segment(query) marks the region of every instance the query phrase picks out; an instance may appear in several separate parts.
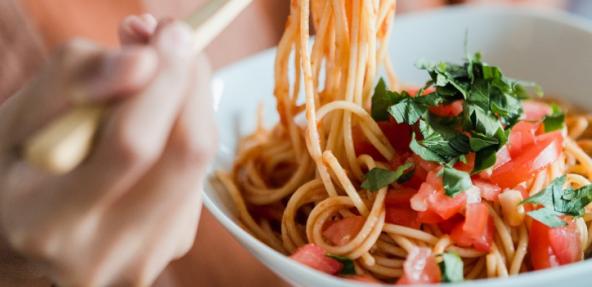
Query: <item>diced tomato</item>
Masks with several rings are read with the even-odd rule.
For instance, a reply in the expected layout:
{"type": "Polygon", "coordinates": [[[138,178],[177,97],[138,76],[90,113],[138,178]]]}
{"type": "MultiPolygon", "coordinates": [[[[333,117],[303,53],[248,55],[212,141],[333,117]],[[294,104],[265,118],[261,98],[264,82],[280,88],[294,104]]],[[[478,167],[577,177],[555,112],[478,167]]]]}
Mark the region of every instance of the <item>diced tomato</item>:
{"type": "Polygon", "coordinates": [[[414,189],[402,186],[395,189],[389,189],[386,195],[385,200],[385,205],[392,207],[410,207],[410,198],[418,192],[414,189]]]}
{"type": "Polygon", "coordinates": [[[367,139],[361,130],[360,126],[352,126],[352,136],[354,145],[354,149],[357,156],[364,154],[370,155],[373,159],[384,160],[384,157],[380,153],[367,139]]]}
{"type": "Polygon", "coordinates": [[[463,192],[451,197],[445,194],[441,178],[437,176],[437,172],[434,171],[427,174],[426,182],[421,185],[419,190],[411,199],[411,205],[414,210],[419,212],[419,219],[421,223],[436,223],[448,219],[461,211],[464,207],[466,203],[466,194],[463,192]]]}
{"type": "Polygon", "coordinates": [[[535,175],[535,173],[544,168],[558,159],[562,151],[563,137],[560,131],[549,133],[537,137],[537,142],[517,157],[494,170],[490,178],[491,182],[496,184],[503,188],[511,188],[528,179],[535,175]]]}
{"type": "Polygon", "coordinates": [[[485,252],[489,252],[491,249],[494,233],[494,224],[492,219],[485,204],[481,203],[477,203],[475,204],[470,204],[467,209],[467,213],[464,221],[457,224],[452,230],[450,236],[453,242],[457,245],[463,247],[472,247],[479,251],[485,252]]]}
{"type": "Polygon", "coordinates": [[[546,104],[541,102],[533,101],[523,101],[522,103],[525,116],[525,120],[530,121],[537,121],[541,120],[547,115],[551,113],[551,108],[546,104]]]}
{"type": "Polygon", "coordinates": [[[457,100],[449,104],[432,107],[429,109],[431,113],[443,117],[453,117],[457,116],[461,114],[463,110],[463,100],[457,100]]]}
{"type": "Polygon", "coordinates": [[[489,211],[487,207],[484,203],[475,203],[467,205],[465,216],[465,222],[463,225],[463,232],[472,238],[478,238],[482,234],[486,232],[487,223],[489,218],[489,211]]]}
{"type": "Polygon", "coordinates": [[[357,235],[360,230],[364,224],[365,220],[362,216],[350,216],[337,221],[329,225],[323,232],[323,236],[333,244],[339,246],[346,244],[357,235]]]}
{"type": "Polygon", "coordinates": [[[467,154],[466,159],[466,163],[460,162],[460,161],[455,164],[454,167],[455,168],[459,170],[467,172],[471,172],[474,168],[475,158],[475,153],[474,153],[470,152],[472,153],[467,154]]]}
{"type": "Polygon", "coordinates": [[[410,180],[404,183],[403,185],[409,187],[413,188],[417,190],[426,180],[428,172],[437,169],[437,165],[428,162],[422,159],[418,156],[414,154],[406,156],[406,160],[413,163],[415,167],[413,175],[410,180]]]}
{"type": "Polygon", "coordinates": [[[388,121],[378,122],[380,128],[395,150],[400,153],[410,151],[409,146],[411,141],[412,133],[412,127],[406,124],[399,124],[390,116],[388,121]]]}
{"type": "Polygon", "coordinates": [[[442,221],[437,224],[441,231],[447,234],[450,234],[456,225],[461,224],[464,222],[464,216],[460,214],[457,214],[449,219],[445,220],[442,221]]]}
{"type": "Polygon", "coordinates": [[[497,201],[499,193],[501,192],[501,188],[500,187],[496,185],[483,180],[477,179],[473,179],[473,185],[477,187],[480,191],[483,198],[490,201],[497,201]]]}
{"type": "Polygon", "coordinates": [[[508,149],[507,146],[503,146],[496,154],[496,162],[493,167],[494,170],[500,166],[501,166],[507,163],[511,160],[511,157],[508,149]]]}
{"type": "Polygon", "coordinates": [[[529,251],[532,266],[536,270],[549,268],[571,263],[582,260],[583,253],[579,234],[577,230],[575,222],[571,220],[568,225],[564,227],[559,227],[551,228],[536,220],[533,219],[529,233],[529,251]]]}
{"type": "Polygon", "coordinates": [[[439,190],[443,190],[443,181],[441,177],[439,175],[438,177],[439,170],[435,170],[428,172],[426,179],[426,183],[430,184],[434,189],[439,190]]]}
{"type": "MultiPolygon", "coordinates": [[[[401,153],[410,152],[409,145],[411,141],[412,127],[405,124],[398,124],[393,118],[389,118],[390,120],[377,122],[380,128],[393,147],[399,154],[401,153]]],[[[352,129],[352,134],[356,155],[366,154],[370,155],[373,159],[385,160],[383,156],[380,153],[367,139],[359,126],[354,126],[352,129]]]]}
{"type": "Polygon", "coordinates": [[[428,210],[420,212],[418,212],[418,222],[428,224],[437,224],[442,222],[445,221],[443,218],[433,211],[428,209],[428,210]]]}
{"type": "Polygon", "coordinates": [[[583,255],[579,232],[577,231],[577,227],[575,222],[571,220],[568,225],[564,227],[552,228],[549,235],[551,247],[560,265],[568,264],[574,262],[582,260],[582,255],[583,255]]]}
{"type": "Polygon", "coordinates": [[[431,249],[423,247],[417,247],[410,251],[403,265],[404,275],[398,280],[397,284],[407,285],[416,284],[422,284],[441,283],[441,274],[439,266],[436,262],[435,258],[432,254],[431,249]]]}
{"type": "Polygon", "coordinates": [[[432,210],[441,217],[445,220],[450,218],[461,211],[464,207],[466,203],[466,194],[463,192],[451,197],[446,195],[442,192],[438,192],[431,196],[428,200],[430,210],[432,210]]]}
{"type": "Polygon", "coordinates": [[[524,121],[520,121],[512,128],[510,133],[508,145],[508,149],[511,157],[516,157],[520,155],[527,148],[531,145],[535,143],[536,137],[536,132],[540,125],[540,123],[536,123],[524,121]]]}
{"type": "Polygon", "coordinates": [[[338,261],[334,259],[327,256],[325,250],[318,246],[314,244],[310,243],[301,247],[294,252],[290,257],[294,260],[310,267],[319,271],[333,275],[337,274],[344,266],[338,261]]]}
{"type": "Polygon", "coordinates": [[[386,207],[386,216],[385,221],[388,223],[400,225],[405,226],[412,228],[419,229],[420,223],[418,220],[418,216],[417,212],[409,208],[386,207]]]}

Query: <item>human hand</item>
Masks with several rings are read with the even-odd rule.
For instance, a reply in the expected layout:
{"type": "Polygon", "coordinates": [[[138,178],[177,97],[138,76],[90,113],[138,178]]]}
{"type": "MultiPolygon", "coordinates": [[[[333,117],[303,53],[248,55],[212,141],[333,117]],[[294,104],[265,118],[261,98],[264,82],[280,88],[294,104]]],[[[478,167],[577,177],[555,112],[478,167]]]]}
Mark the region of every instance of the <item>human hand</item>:
{"type": "Polygon", "coordinates": [[[207,166],[215,152],[216,139],[209,88],[209,70],[206,60],[195,55],[192,49],[192,33],[187,26],[175,22],[159,23],[148,16],[125,19],[120,32],[124,47],[119,51],[105,51],[87,42],[74,41],[58,52],[35,79],[0,107],[0,241],[5,241],[9,247],[43,269],[59,285],[93,286],[117,284],[149,285],[170,261],[185,254],[192,245],[201,209],[201,191],[207,166]],[[104,119],[94,151],[85,162],[69,174],[54,176],[37,169],[18,157],[17,148],[45,124],[75,104],[89,104],[109,102],[110,110],[104,119]]]}

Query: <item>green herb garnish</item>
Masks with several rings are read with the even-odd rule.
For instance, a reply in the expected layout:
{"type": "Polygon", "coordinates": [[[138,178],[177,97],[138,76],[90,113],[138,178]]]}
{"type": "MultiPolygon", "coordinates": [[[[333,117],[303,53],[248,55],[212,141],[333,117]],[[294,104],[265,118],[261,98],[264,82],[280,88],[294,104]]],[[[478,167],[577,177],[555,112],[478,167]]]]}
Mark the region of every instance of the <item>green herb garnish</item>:
{"type": "Polygon", "coordinates": [[[445,193],[449,196],[454,196],[457,194],[467,190],[472,187],[472,183],[470,175],[468,173],[449,167],[444,167],[442,171],[442,177],[445,193]]]}
{"type": "Polygon", "coordinates": [[[414,172],[414,165],[412,162],[408,162],[398,167],[395,171],[379,168],[374,168],[369,171],[365,176],[365,178],[361,185],[362,188],[373,192],[380,190],[380,189],[400,180],[403,181],[408,180],[411,175],[408,174],[414,172]]]}
{"type": "Polygon", "coordinates": [[[355,266],[352,260],[346,257],[334,255],[326,255],[329,257],[336,260],[341,263],[343,267],[340,272],[339,274],[342,275],[355,275],[356,273],[355,266]]]}
{"type": "Polygon", "coordinates": [[[530,203],[542,205],[542,208],[530,212],[527,214],[548,226],[553,227],[564,226],[567,224],[559,217],[564,215],[575,216],[583,216],[585,211],[584,208],[592,202],[592,185],[587,185],[575,190],[570,187],[565,187],[566,176],[562,176],[552,181],[545,189],[521,202],[523,203],[530,203]]]}
{"type": "MultiPolygon", "coordinates": [[[[386,120],[390,114],[398,124],[414,125],[419,128],[419,132],[414,133],[409,148],[424,160],[435,162],[445,166],[450,166],[463,159],[468,153],[475,152],[475,165],[473,174],[494,166],[496,159],[496,152],[506,144],[511,129],[520,119],[523,113],[521,100],[527,98],[526,83],[516,81],[505,77],[499,68],[482,62],[480,53],[466,57],[464,64],[442,63],[434,64],[423,61],[418,62],[417,67],[428,72],[430,78],[424,87],[418,92],[418,96],[410,96],[406,91],[398,92],[387,91],[383,80],[379,81],[372,99],[372,117],[377,120],[386,120]],[[458,117],[441,117],[431,112],[430,108],[449,104],[463,99],[463,110],[458,117]],[[429,88],[435,89],[426,95],[420,95],[429,88]]],[[[557,126],[560,119],[560,114],[552,114],[548,121],[551,128],[557,126]]]]}
{"type": "Polygon", "coordinates": [[[459,256],[455,253],[448,252],[441,254],[442,260],[439,264],[440,269],[442,274],[442,282],[447,283],[452,283],[461,282],[464,280],[463,269],[463,262],[459,256]]]}
{"type": "Polygon", "coordinates": [[[545,132],[550,132],[561,129],[564,127],[565,115],[556,104],[551,104],[552,112],[550,115],[545,116],[543,123],[545,132]]]}

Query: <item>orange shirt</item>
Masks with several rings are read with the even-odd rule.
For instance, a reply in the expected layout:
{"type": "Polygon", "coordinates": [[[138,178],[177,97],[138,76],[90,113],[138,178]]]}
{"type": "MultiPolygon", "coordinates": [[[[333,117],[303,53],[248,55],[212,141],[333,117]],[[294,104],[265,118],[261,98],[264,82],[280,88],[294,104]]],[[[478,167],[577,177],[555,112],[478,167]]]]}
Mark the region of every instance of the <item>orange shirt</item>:
{"type": "Polygon", "coordinates": [[[116,47],[118,42],[117,37],[117,28],[121,20],[126,16],[132,14],[141,14],[144,9],[141,0],[95,0],[91,1],[87,0],[20,0],[21,6],[27,15],[32,17],[37,29],[40,33],[47,47],[51,48],[61,44],[74,37],[82,37],[91,39],[108,47],[116,47]]]}

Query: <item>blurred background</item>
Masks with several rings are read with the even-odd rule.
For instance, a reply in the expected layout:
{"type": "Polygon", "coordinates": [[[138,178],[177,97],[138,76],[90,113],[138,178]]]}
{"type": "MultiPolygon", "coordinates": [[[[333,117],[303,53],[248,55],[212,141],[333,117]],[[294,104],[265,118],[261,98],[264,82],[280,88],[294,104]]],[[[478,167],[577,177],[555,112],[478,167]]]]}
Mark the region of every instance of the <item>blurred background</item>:
{"type": "MultiPolygon", "coordinates": [[[[116,46],[118,41],[114,32],[120,20],[127,14],[147,12],[151,13],[158,17],[184,17],[208,0],[88,0],[84,1],[72,0],[20,0],[24,13],[35,19],[35,28],[39,30],[44,38],[45,46],[53,46],[58,45],[74,36],[84,36],[95,40],[109,46],[116,46]]],[[[221,67],[253,53],[275,45],[281,35],[289,8],[289,0],[254,0],[253,4],[212,44],[208,52],[214,67],[221,67]],[[229,49],[235,45],[238,39],[241,43],[241,49],[229,49]]],[[[567,11],[585,17],[592,18],[592,0],[398,0],[398,13],[403,14],[440,8],[449,5],[469,4],[474,5],[492,4],[497,5],[513,5],[530,6],[539,9],[555,9],[567,11]]]]}

